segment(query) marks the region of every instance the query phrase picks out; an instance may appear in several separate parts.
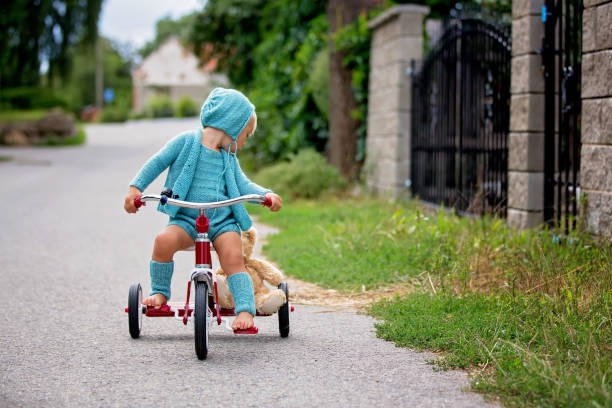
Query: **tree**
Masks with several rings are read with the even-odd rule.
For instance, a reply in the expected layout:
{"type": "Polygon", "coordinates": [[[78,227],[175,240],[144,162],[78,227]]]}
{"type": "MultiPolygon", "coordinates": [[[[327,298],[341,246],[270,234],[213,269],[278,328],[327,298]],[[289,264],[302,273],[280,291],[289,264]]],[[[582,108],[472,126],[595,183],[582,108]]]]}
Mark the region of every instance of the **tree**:
{"type": "Polygon", "coordinates": [[[0,87],[35,86],[39,84],[41,59],[48,63],[48,74],[49,82],[59,79],[63,82],[68,76],[71,66],[71,53],[75,45],[80,43],[93,44],[97,36],[97,24],[103,0],[14,0],[2,2],[0,6],[0,87]]]}
{"type": "Polygon", "coordinates": [[[266,31],[262,26],[270,25],[272,21],[260,21],[262,17],[262,11],[266,6],[266,0],[218,0],[207,2],[203,10],[196,15],[189,37],[194,46],[194,50],[200,55],[202,60],[206,61],[213,57],[217,58],[219,63],[219,69],[225,71],[233,84],[243,88],[251,82],[256,64],[254,60],[254,50],[262,40],[263,36],[266,31]]]}
{"type": "MultiPolygon", "coordinates": [[[[70,110],[77,111],[87,105],[93,105],[96,101],[95,83],[96,65],[95,51],[91,47],[81,46],[76,48],[73,57],[74,66],[68,79],[64,85],[62,90],[69,104],[70,110]]],[[[112,105],[126,111],[130,111],[132,86],[131,73],[132,61],[122,55],[121,45],[105,38],[100,38],[102,51],[103,77],[104,88],[112,88],[116,94],[112,105]]]]}
{"type": "Polygon", "coordinates": [[[383,0],[328,0],[327,15],[329,23],[330,39],[329,88],[330,109],[329,116],[329,130],[328,157],[329,163],[338,169],[342,175],[350,179],[355,179],[359,169],[359,164],[356,159],[357,153],[357,144],[359,121],[352,117],[352,112],[359,108],[352,91],[352,73],[343,63],[345,56],[343,52],[338,50],[334,43],[334,34],[342,27],[355,21],[360,14],[372,9],[381,4],[383,0]]]}
{"type": "Polygon", "coordinates": [[[195,24],[198,13],[195,12],[184,16],[175,21],[169,16],[164,17],[156,22],[156,34],[154,39],[148,42],[139,50],[139,54],[144,58],[157,49],[165,40],[174,35],[177,35],[182,43],[186,44],[190,42],[190,35],[192,27],[195,24]]]}

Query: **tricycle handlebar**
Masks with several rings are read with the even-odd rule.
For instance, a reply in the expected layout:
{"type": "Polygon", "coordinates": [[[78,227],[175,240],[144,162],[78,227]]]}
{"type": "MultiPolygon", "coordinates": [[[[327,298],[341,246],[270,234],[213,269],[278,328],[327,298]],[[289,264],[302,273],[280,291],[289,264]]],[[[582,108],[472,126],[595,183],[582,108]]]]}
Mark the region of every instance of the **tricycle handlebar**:
{"type": "Polygon", "coordinates": [[[202,210],[216,208],[225,207],[244,202],[252,202],[254,201],[259,202],[263,205],[269,207],[273,204],[269,198],[262,195],[254,194],[248,194],[231,199],[215,202],[204,202],[200,203],[184,201],[176,199],[170,198],[164,195],[143,195],[138,197],[133,201],[137,209],[144,205],[148,201],[160,201],[163,205],[168,204],[180,207],[198,209],[202,210]]]}

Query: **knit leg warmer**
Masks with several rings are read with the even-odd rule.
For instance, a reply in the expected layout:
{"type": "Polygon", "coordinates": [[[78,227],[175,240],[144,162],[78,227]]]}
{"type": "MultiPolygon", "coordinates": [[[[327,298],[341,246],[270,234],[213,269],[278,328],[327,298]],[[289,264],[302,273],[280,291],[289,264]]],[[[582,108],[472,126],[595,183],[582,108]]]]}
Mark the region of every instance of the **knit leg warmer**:
{"type": "Polygon", "coordinates": [[[150,265],[151,289],[150,296],[157,293],[164,295],[168,301],[170,299],[171,291],[171,282],[174,266],[174,262],[172,261],[168,263],[161,263],[151,260],[150,265]]]}
{"type": "Polygon", "coordinates": [[[245,272],[236,273],[228,277],[228,285],[233,297],[235,306],[235,314],[237,315],[241,312],[245,311],[249,313],[253,316],[256,314],[253,285],[252,280],[249,274],[245,272]]]}

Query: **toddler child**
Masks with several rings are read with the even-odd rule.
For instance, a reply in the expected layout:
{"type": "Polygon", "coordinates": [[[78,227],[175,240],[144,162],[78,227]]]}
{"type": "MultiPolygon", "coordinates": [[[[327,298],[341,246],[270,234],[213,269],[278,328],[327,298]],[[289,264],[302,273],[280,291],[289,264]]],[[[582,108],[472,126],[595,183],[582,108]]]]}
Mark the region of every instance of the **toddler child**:
{"type": "MultiPolygon", "coordinates": [[[[278,211],[282,206],[282,200],[280,196],[250,181],[241,170],[235,154],[245,145],[248,137],[255,131],[257,120],[253,104],[239,90],[215,88],[208,96],[202,107],[200,116],[202,128],[185,132],[173,138],[158,152],[146,162],[131,182],[124,206],[127,213],[136,213],[134,201],[165,169],[169,168],[164,187],[172,189],[174,199],[196,202],[208,202],[225,200],[247,194],[265,195],[272,201],[271,210],[278,211]]],[[[247,329],[253,326],[253,317],[256,313],[252,280],[244,268],[240,232],[248,230],[252,222],[243,204],[236,204],[229,207],[205,210],[210,222],[208,234],[218,256],[221,266],[228,274],[228,284],[234,300],[236,317],[232,329],[247,329]]],[[[151,291],[142,304],[159,308],[170,300],[170,287],[173,270],[173,256],[178,251],[193,246],[196,237],[195,220],[199,214],[199,210],[160,204],[157,210],[169,214],[169,224],[156,236],[150,265],[151,291]]]]}

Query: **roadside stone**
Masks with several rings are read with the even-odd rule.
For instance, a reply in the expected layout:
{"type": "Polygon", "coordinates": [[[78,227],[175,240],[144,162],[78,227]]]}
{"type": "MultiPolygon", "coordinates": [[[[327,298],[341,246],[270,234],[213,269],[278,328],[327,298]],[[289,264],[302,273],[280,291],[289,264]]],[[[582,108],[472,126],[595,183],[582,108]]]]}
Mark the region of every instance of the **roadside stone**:
{"type": "Polygon", "coordinates": [[[0,123],[0,144],[25,146],[35,144],[50,137],[61,139],[65,139],[75,135],[77,132],[74,119],[72,115],[58,109],[47,112],[42,118],[36,120],[23,120],[6,122],[0,123]]]}
{"type": "Polygon", "coordinates": [[[65,113],[60,110],[54,110],[49,112],[35,123],[38,128],[39,134],[45,135],[48,134],[53,134],[62,137],[66,137],[74,135],[76,132],[73,116],[65,113]]]}
{"type": "Polygon", "coordinates": [[[15,146],[28,146],[31,144],[27,136],[23,133],[15,129],[11,129],[4,137],[5,144],[15,146]]]}

